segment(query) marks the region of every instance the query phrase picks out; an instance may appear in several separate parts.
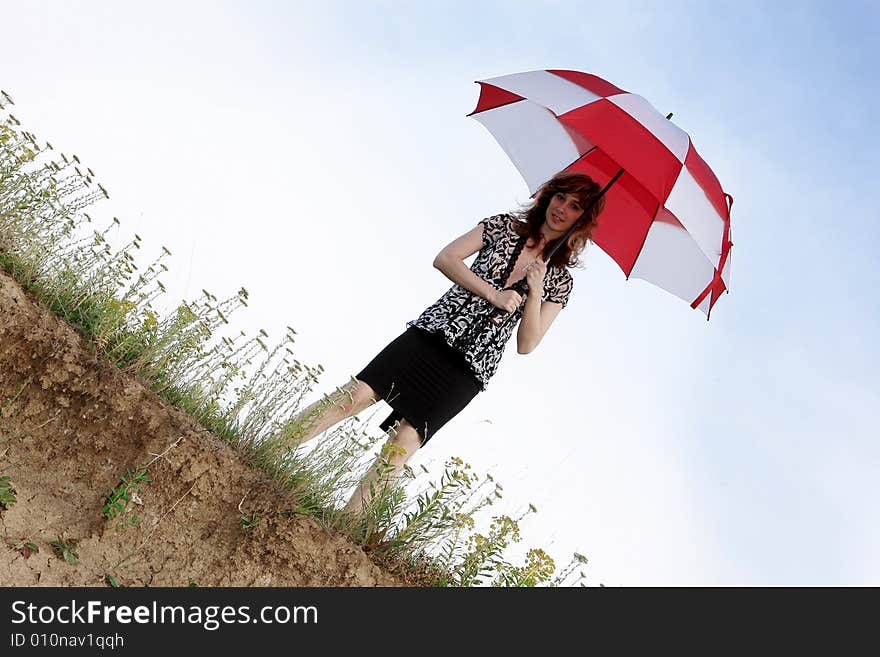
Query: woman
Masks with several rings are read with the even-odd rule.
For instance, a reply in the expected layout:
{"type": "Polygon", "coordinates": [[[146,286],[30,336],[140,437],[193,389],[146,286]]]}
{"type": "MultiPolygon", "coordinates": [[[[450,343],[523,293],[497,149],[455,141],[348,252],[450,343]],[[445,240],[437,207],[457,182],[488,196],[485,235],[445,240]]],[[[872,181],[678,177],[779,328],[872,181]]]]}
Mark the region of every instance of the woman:
{"type": "Polygon", "coordinates": [[[583,174],[561,173],[546,183],[523,213],[491,216],[441,250],[432,264],[455,284],[438,300],[407,326],[407,330],[378,354],[351,382],[302,411],[291,423],[301,431],[299,445],[383,398],[394,410],[381,426],[392,434],[385,448],[346,506],[347,511],[360,511],[370,498],[370,487],[383,468],[396,477],[413,454],[482,390],[496,370],[506,344],[518,321],[517,352],[525,355],[535,349],[562,308],[567,304],[573,283],[568,268],[576,266],[578,256],[590,238],[605,201],[601,197],[545,265],[543,256],[583,214],[600,192],[599,185],[583,174]],[[522,294],[508,287],[524,278],[528,288],[522,294]],[[470,269],[463,260],[478,252],[470,269]]]}

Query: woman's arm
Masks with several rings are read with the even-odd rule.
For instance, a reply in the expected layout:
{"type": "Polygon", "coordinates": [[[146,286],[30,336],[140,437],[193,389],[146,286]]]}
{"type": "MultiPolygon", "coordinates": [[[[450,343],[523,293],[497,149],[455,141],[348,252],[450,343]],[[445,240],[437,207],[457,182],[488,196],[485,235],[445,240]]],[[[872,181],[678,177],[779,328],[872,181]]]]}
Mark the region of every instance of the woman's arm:
{"type": "Polygon", "coordinates": [[[523,314],[517,334],[517,350],[519,354],[528,354],[538,346],[549,327],[562,309],[562,304],[548,301],[540,302],[540,294],[529,294],[527,297],[523,314]]]}
{"type": "Polygon", "coordinates": [[[546,274],[546,264],[539,258],[528,267],[526,276],[529,287],[529,293],[526,299],[523,316],[520,322],[517,334],[517,350],[519,354],[528,354],[538,346],[549,327],[562,309],[562,304],[548,301],[542,302],[544,278],[546,274]]]}
{"type": "Polygon", "coordinates": [[[474,228],[451,242],[438,253],[433,262],[433,266],[443,273],[449,279],[467,290],[488,301],[494,306],[510,312],[514,311],[523,300],[519,294],[511,290],[499,290],[490,283],[486,281],[472,271],[464,264],[464,260],[481,249],[483,245],[483,225],[479,224],[474,228]]]}

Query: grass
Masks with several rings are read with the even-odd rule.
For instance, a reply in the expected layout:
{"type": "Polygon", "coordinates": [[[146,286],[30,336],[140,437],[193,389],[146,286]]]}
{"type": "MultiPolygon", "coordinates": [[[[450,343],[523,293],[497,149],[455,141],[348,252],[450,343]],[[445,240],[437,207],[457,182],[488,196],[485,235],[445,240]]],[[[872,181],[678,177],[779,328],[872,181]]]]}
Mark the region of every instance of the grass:
{"type": "MultiPolygon", "coordinates": [[[[378,441],[386,437],[367,435],[357,417],[339,424],[313,447],[294,449],[305,429],[290,421],[324,370],[304,364],[294,357],[295,332],[291,327],[272,348],[264,330],[251,337],[231,329],[230,316],[247,305],[248,293],[244,288],[223,301],[206,290],[196,299],[182,302],[164,316],[153,305],[166,291],[159,278],[168,269],[164,261],[172,255],[165,246],[145,270],[139,269],[136,254],[142,246],[138,234],[114,251],[109,242],[109,232],[121,224],[115,216],[104,230],[96,230],[86,209],[110,195],[75,155],[69,157],[21,128],[18,119],[8,111],[13,99],[0,91],[0,266],[78,331],[117,368],[142,380],[166,401],[188,413],[204,427],[238,447],[257,466],[295,493],[300,505],[288,513],[310,516],[347,534],[387,567],[419,573],[438,586],[496,585],[501,586],[569,585],[583,582],[585,558],[577,555],[557,573],[552,559],[542,550],[533,548],[519,566],[506,562],[505,551],[520,539],[520,524],[534,507],[514,519],[503,515],[490,516],[490,508],[502,495],[502,488],[488,476],[478,477],[458,458],[448,460],[439,481],[424,483],[425,468],[418,475],[407,466],[402,477],[380,476],[374,484],[374,495],[364,513],[353,517],[337,509],[370,464],[378,441]],[[489,528],[481,533],[475,528],[486,519],[489,528]]],[[[144,468],[128,472],[105,496],[104,515],[109,518],[124,514],[133,493],[148,479],[144,468]]],[[[7,476],[0,479],[0,495],[7,489],[5,506],[15,501],[7,476]]],[[[239,520],[246,531],[257,525],[261,518],[242,513],[239,520]]],[[[66,559],[75,552],[57,545],[66,559]]]]}

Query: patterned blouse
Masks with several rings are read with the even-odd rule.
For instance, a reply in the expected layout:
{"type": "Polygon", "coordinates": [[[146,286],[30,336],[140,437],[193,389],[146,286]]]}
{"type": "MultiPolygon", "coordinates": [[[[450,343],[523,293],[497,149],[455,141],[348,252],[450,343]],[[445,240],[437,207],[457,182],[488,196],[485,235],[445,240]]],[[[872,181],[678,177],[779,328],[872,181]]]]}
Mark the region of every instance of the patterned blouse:
{"type": "MultiPolygon", "coordinates": [[[[456,284],[417,318],[407,324],[443,336],[447,343],[462,354],[484,390],[497,368],[506,345],[523,314],[527,292],[523,296],[523,302],[514,313],[493,313],[495,308],[491,303],[456,284]]],[[[500,290],[513,269],[527,238],[518,236],[512,224],[518,219],[507,213],[489,217],[479,222],[483,225],[483,246],[469,269],[500,290]]],[[[552,301],[566,306],[573,286],[572,277],[565,267],[548,267],[544,282],[542,301],[552,301]]]]}

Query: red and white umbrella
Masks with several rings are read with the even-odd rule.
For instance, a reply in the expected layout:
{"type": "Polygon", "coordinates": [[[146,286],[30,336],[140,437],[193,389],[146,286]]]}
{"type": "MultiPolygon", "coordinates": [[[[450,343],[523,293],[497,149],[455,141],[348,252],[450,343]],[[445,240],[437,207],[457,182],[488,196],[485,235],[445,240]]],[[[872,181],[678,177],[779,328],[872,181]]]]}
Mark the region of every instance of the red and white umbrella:
{"type": "Polygon", "coordinates": [[[472,115],[490,131],[524,178],[532,194],[557,173],[564,170],[585,173],[602,185],[613,184],[605,191],[606,205],[592,240],[617,263],[627,276],[639,278],[665,289],[708,316],[721,293],[729,289],[730,261],[730,209],[734,199],[724,192],[715,174],[698,154],[688,134],[660,113],[645,98],[622,90],[597,76],[570,70],[542,70],[502,76],[481,81],[480,99],[472,115]]]}

